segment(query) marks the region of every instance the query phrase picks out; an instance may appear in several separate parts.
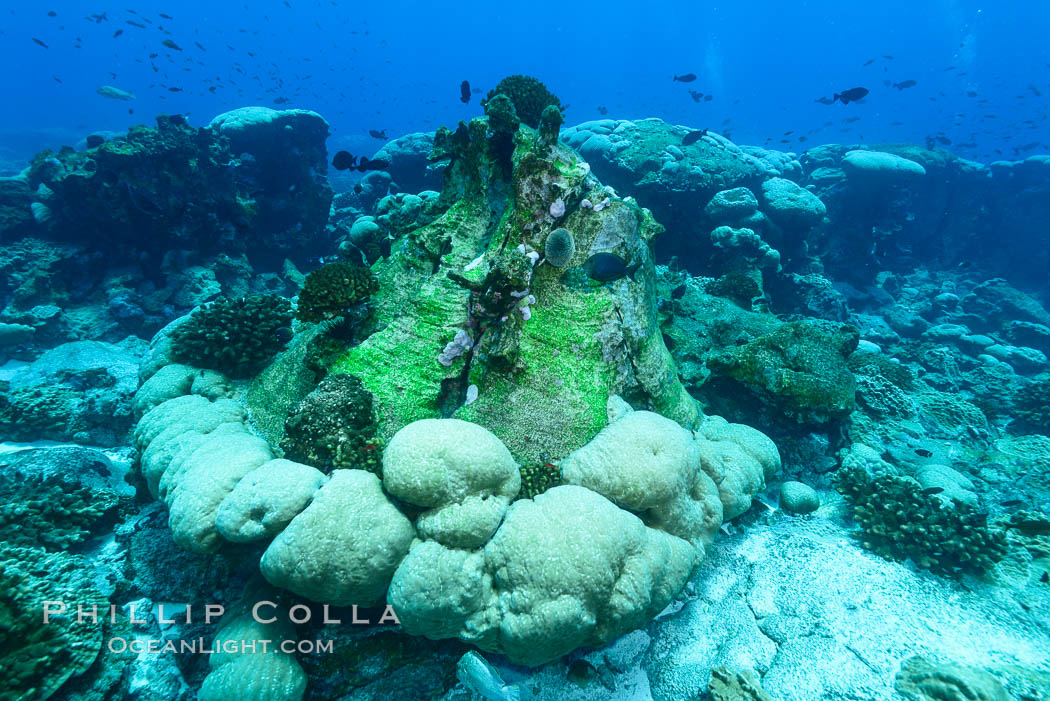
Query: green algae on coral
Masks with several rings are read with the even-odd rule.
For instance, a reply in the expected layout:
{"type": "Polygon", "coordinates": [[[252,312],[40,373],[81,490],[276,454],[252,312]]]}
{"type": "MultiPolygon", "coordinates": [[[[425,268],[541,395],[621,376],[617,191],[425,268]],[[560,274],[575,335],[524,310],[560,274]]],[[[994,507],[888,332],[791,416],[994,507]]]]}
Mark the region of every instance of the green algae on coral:
{"type": "Polygon", "coordinates": [[[575,155],[563,146],[551,145],[542,156],[536,132],[522,126],[515,135],[510,171],[501,166],[502,150],[482,118],[438,140],[451,161],[441,197],[449,206],[435,221],[402,234],[390,257],[373,266],[380,283],[370,336],[334,362],[331,371],[356,375],[375,397],[380,437],[387,438],[407,423],[422,418],[452,416],[479,423],[501,438],[521,464],[539,464],[562,457],[585,443],[607,423],[606,404],[611,394],[620,394],[638,406],[648,406],[688,425],[699,421],[698,408],[680,385],[656,324],[655,291],[648,240],[662,230],[649,213],[630,201],[616,200],[600,211],[577,207],[584,196],[603,196],[575,155]],[[572,228],[579,250],[609,250],[642,264],[636,281],[622,280],[604,286],[579,283],[578,270],[533,265],[553,224],[549,206],[560,198],[568,207],[558,224],[572,228]],[[470,340],[466,352],[455,346],[464,336],[470,340]]]}

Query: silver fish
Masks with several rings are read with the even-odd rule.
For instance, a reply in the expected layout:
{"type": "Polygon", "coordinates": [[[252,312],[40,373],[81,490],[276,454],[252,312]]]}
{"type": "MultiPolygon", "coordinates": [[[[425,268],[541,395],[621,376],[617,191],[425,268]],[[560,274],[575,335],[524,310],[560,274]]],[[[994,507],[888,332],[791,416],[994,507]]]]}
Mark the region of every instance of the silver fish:
{"type": "Polygon", "coordinates": [[[464,686],[488,701],[521,701],[521,690],[515,685],[506,685],[494,667],[475,651],[469,651],[457,662],[457,677],[464,686]]]}

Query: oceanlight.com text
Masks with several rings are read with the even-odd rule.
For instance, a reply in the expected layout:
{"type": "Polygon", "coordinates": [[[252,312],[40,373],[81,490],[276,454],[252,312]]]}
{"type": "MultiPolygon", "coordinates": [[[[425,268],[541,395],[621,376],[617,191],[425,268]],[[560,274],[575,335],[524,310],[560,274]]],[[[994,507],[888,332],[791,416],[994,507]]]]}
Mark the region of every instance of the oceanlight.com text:
{"type": "Polygon", "coordinates": [[[115,637],[108,640],[107,647],[110,652],[117,654],[128,652],[138,655],[161,654],[175,653],[180,654],[263,654],[279,652],[290,654],[298,653],[307,654],[331,654],[334,650],[334,640],[271,640],[267,639],[249,640],[236,640],[232,639],[213,641],[203,638],[183,640],[167,640],[148,638],[133,638],[115,637]]]}

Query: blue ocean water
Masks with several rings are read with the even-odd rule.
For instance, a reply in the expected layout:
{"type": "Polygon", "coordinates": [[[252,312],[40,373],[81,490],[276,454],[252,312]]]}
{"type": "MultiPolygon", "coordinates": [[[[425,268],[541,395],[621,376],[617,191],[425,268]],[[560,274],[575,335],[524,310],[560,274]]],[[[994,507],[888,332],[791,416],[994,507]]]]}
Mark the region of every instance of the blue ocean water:
{"type": "Polygon", "coordinates": [[[1050,698],[1050,93],[1050,2],[957,0],[533,3],[284,0],[111,5],[58,0],[0,7],[0,65],[7,67],[0,127],[0,699],[67,699],[333,701],[1044,701],[1050,698]]]}
{"type": "Polygon", "coordinates": [[[520,72],[539,77],[562,99],[569,124],[600,117],[600,106],[613,118],[659,117],[668,121],[727,133],[738,142],[796,151],[820,143],[922,142],[938,135],[959,155],[984,162],[1045,151],[1050,71],[1050,6],[1036,1],[989,3],[955,0],[843,3],[832,0],[781,3],[607,2],[600,5],[540,1],[525,6],[462,2],[442,4],[411,2],[357,3],[307,0],[107,6],[57,0],[48,4],[17,2],[3,8],[0,60],[10,67],[0,122],[0,152],[9,160],[20,160],[57,141],[72,142],[95,130],[121,131],[161,113],[182,113],[199,125],[225,110],[249,104],[312,109],[331,122],[335,148],[369,149],[369,128],[393,134],[430,130],[480,113],[477,99],[464,106],[458,98],[462,79],[486,93],[502,76],[520,72]],[[821,105],[814,100],[860,85],[872,91],[862,104],[821,105]],[[94,93],[103,84],[134,93],[130,102],[109,100],[94,93]],[[673,74],[696,74],[692,84],[672,83],[673,74]],[[713,96],[695,103],[688,90],[713,96]],[[913,88],[893,88],[904,81],[917,81],[913,88]]]}

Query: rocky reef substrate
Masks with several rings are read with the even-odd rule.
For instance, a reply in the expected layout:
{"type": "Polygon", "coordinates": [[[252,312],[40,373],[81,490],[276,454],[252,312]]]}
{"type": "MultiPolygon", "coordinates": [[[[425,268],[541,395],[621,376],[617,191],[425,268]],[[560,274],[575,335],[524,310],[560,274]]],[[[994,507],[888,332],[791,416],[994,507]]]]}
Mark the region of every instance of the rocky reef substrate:
{"type": "Polygon", "coordinates": [[[558,111],[539,104],[537,128],[521,124],[516,106],[533,94],[488,97],[484,119],[391,141],[377,156],[389,164],[333,198],[325,174],[325,122],[318,114],[249,108],[222,115],[201,130],[170,117],[82,151],[45,152],[21,176],[0,180],[0,439],[0,564],[8,639],[26,641],[3,654],[16,689],[38,698],[466,698],[471,648],[481,650],[506,683],[537,699],[1041,698],[1050,684],[1050,515],[1050,325],[1043,221],[1050,206],[1050,171],[1045,157],[983,165],[912,145],[824,145],[797,155],[738,145],[711,131],[685,146],[689,129],[654,120],[603,120],[561,129],[558,111]],[[113,654],[106,640],[331,641],[334,653],[113,654]],[[130,607],[143,619],[26,627],[23,616],[53,597],[130,607]],[[227,607],[222,622],[171,620],[171,613],[208,602],[227,607]],[[281,622],[261,626],[248,610],[256,600],[273,601],[281,622]],[[362,615],[370,625],[323,626],[324,604],[345,620],[362,615]],[[293,626],[286,616],[295,605],[315,615],[293,626]]]}

